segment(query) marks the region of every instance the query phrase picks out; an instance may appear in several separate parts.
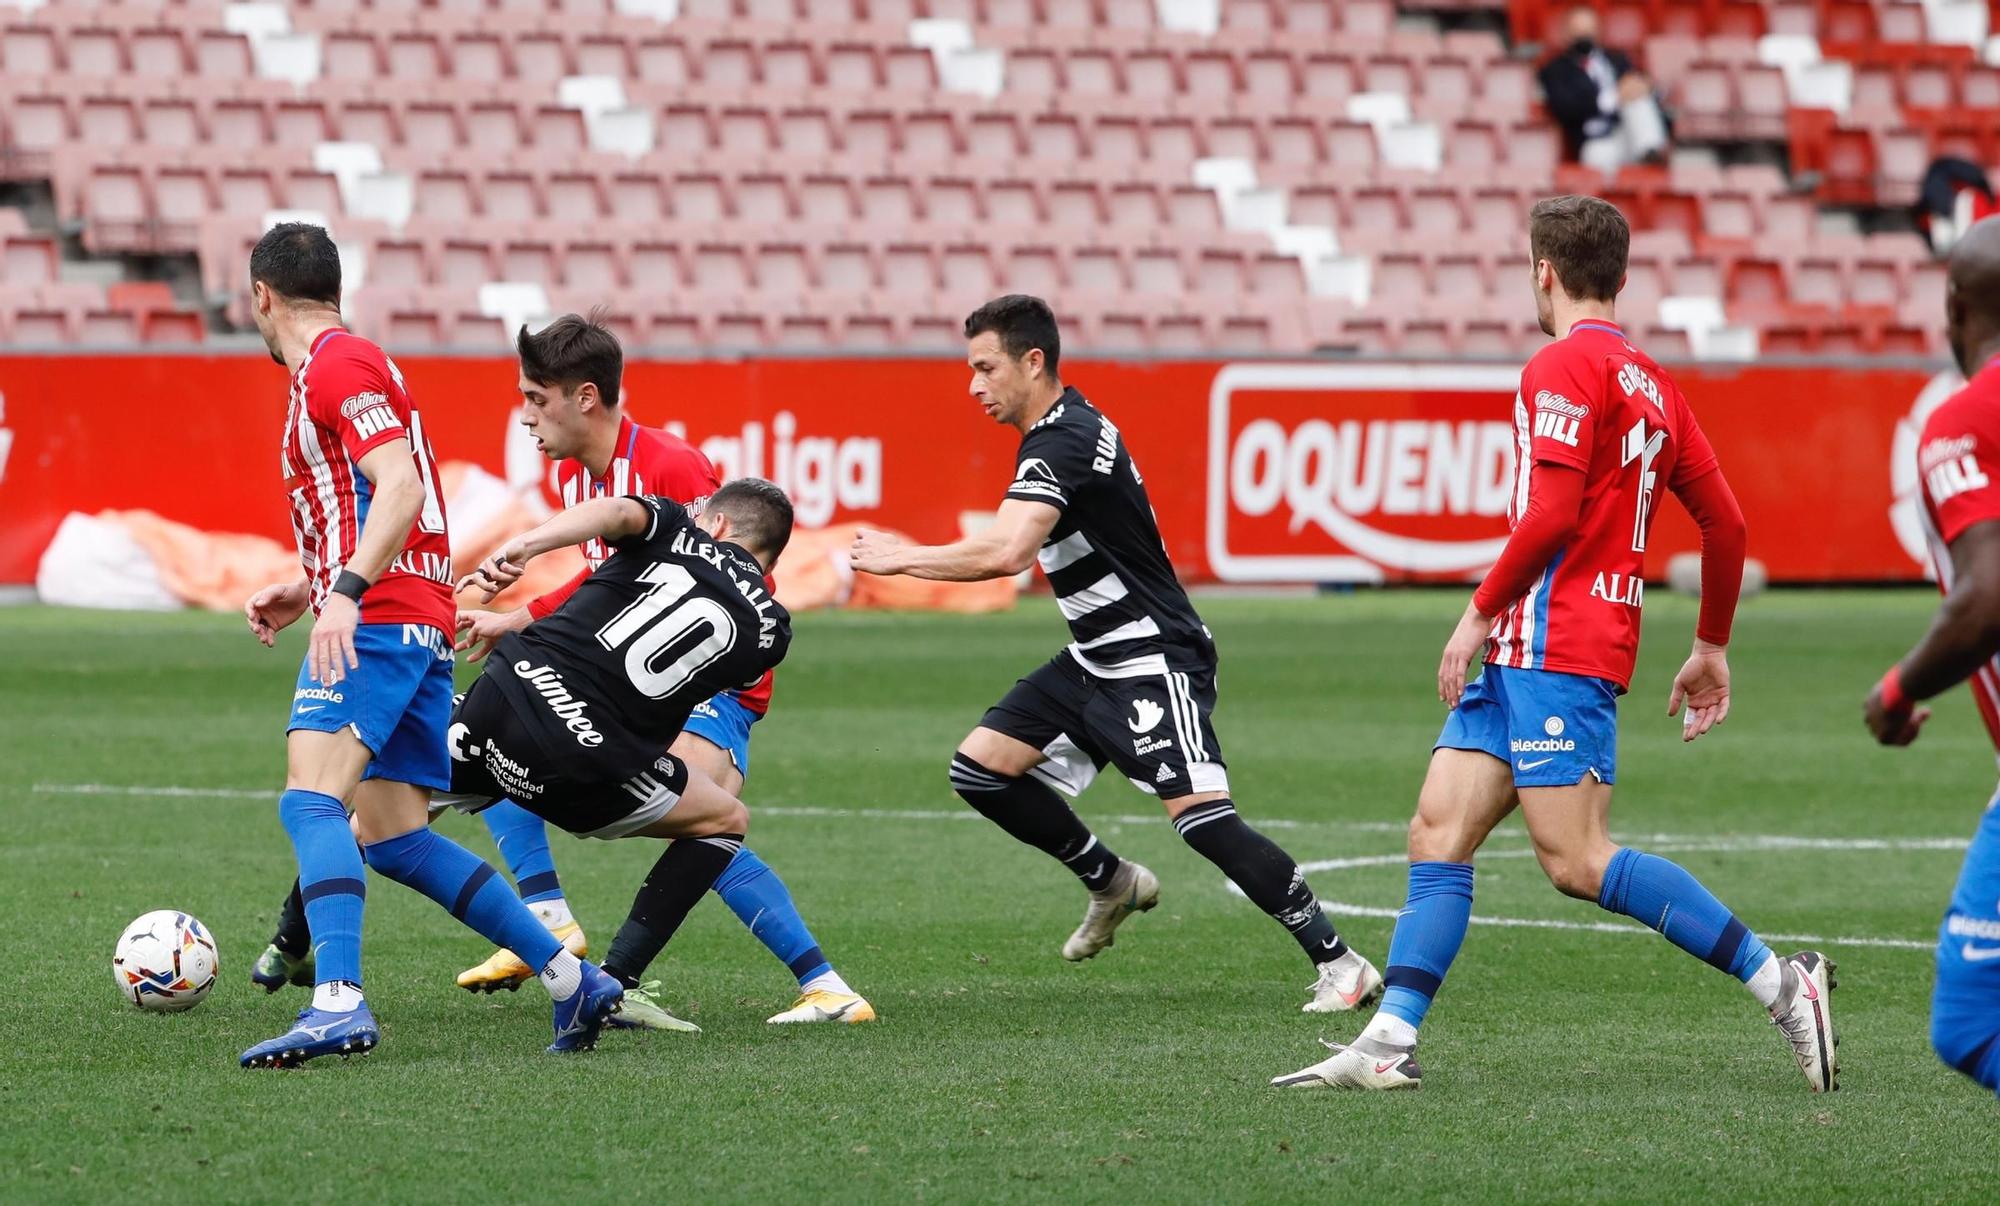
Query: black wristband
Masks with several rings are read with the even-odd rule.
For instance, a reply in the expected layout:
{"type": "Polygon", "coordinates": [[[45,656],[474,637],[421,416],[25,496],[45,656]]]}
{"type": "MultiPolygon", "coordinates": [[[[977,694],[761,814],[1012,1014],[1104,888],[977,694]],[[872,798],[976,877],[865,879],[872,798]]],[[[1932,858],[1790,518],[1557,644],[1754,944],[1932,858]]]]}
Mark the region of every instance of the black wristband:
{"type": "Polygon", "coordinates": [[[332,593],[344,595],[358,604],[370,584],[360,574],[344,569],[336,578],[331,588],[332,593]]]}

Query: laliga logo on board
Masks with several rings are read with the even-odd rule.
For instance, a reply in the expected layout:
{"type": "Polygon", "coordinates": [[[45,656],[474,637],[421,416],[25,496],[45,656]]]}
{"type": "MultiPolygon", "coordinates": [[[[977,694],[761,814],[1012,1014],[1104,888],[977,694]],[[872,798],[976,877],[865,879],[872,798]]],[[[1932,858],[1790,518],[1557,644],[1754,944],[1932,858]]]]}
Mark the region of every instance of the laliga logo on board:
{"type": "MultiPolygon", "coordinates": [[[[712,462],[723,481],[746,476],[767,478],[786,491],[793,501],[799,525],[810,528],[826,526],[839,508],[850,511],[879,509],[882,498],[883,464],[882,440],[873,436],[838,437],[800,434],[798,419],[789,411],[779,411],[768,425],[760,421],[744,421],[735,433],[706,436],[695,443],[712,462]]],[[[504,452],[506,474],[510,485],[538,485],[544,502],[552,511],[561,505],[556,465],[544,457],[526,429],[510,417],[504,452]]],[[[678,437],[687,438],[686,424],[676,420],[661,425],[678,437]]]]}
{"type": "Polygon", "coordinates": [[[1514,491],[1516,386],[1519,374],[1504,367],[1452,365],[1242,365],[1224,366],[1211,386],[1207,532],[1209,563],[1223,581],[1380,581],[1392,575],[1471,575],[1492,564],[1506,543],[1508,506],[1514,491]]]}
{"type": "Polygon", "coordinates": [[[1903,549],[1923,570],[1926,577],[1935,577],[1935,567],[1932,563],[1919,509],[1921,505],[1919,453],[1918,447],[1924,426],[1934,410],[1965,385],[1964,378],[1954,369],[1946,369],[1934,376],[1919,393],[1909,413],[1898,422],[1891,447],[1891,474],[1893,497],[1889,510],[1890,523],[1903,549]]]}

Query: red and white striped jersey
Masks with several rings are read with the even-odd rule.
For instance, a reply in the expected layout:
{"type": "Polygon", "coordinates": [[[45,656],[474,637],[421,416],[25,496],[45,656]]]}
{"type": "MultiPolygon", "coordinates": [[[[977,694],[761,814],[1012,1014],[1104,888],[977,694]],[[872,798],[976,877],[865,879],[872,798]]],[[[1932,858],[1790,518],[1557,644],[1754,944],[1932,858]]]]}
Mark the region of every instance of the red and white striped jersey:
{"type": "MultiPolygon", "coordinates": [[[[2000,361],[1994,361],[1975,375],[1965,388],[1935,409],[1925,424],[1918,452],[1922,499],[1921,514],[1941,590],[1948,594],[1953,585],[1953,567],[1949,546],[1968,528],[1982,521],[2000,520],[2000,449],[2000,361]]],[[[1971,691],[1996,749],[2000,751],[2000,657],[1983,664],[1970,678],[1971,691]]]]}
{"type": "Polygon", "coordinates": [[[309,586],[312,610],[317,614],[359,540],[367,518],[373,487],[357,466],[373,450],[399,438],[408,440],[425,490],[424,504],[391,565],[370,587],[361,601],[361,623],[425,623],[450,635],[455,625],[452,572],[445,512],[433,455],[399,371],[379,347],[342,329],[333,327],[318,336],[292,378],[280,467],[290,499],[293,530],[309,586]]]}
{"type": "Polygon", "coordinates": [[[1559,464],[1586,472],[1578,529],[1524,594],[1498,615],[1484,658],[1491,664],[1593,676],[1629,687],[1639,640],[1647,539],[1663,486],[1678,491],[1718,467],[1717,457],[1677,387],[1656,363],[1631,344],[1614,323],[1592,320],[1576,323],[1567,336],[1543,348],[1525,367],[1514,405],[1517,460],[1515,493],[1509,508],[1510,525],[1518,522],[1533,495],[1537,464],[1559,464]]]}
{"type": "MultiPolygon", "coordinates": [[[[640,426],[628,416],[621,418],[612,458],[602,478],[592,475],[579,459],[565,459],[558,466],[558,484],[565,509],[595,498],[646,495],[661,495],[682,504],[693,518],[699,516],[707,499],[721,484],[713,464],[698,448],[667,431],[640,426]]],[[[755,687],[733,693],[745,707],[761,716],[768,711],[773,678],[768,671],[755,687]]],[[[530,610],[539,620],[560,606],[583,580],[582,575],[530,604],[530,610]]],[[[579,547],[593,570],[613,552],[600,540],[590,540],[579,547]]],[[[767,576],[767,588],[776,590],[767,576]]]]}

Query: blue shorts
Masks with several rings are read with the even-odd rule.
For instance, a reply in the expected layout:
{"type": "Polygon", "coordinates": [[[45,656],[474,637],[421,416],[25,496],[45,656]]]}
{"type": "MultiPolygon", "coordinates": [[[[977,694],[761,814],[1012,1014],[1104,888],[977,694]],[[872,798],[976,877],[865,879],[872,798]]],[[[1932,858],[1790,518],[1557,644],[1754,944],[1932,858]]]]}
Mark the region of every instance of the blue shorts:
{"type": "Polygon", "coordinates": [[[738,773],[747,779],[748,770],[750,728],[761,716],[743,705],[733,693],[723,692],[694,707],[682,731],[704,739],[726,752],[738,773]]]}
{"type": "Polygon", "coordinates": [[[287,729],[335,732],[350,728],[374,756],[363,775],[442,791],[450,786],[450,761],[446,741],[454,697],[452,639],[430,625],[388,623],[359,625],[353,638],[358,666],[348,670],[346,679],[331,687],[320,686],[306,663],[301,665],[287,729]]]}
{"type": "Polygon", "coordinates": [[[1941,1059],[1995,1089],[1996,1044],[2000,1044],[2000,796],[1996,796],[1984,815],[1966,856],[1940,931],[1936,957],[1937,977],[1933,994],[1932,1041],[1941,1059]]]}
{"type": "Polygon", "coordinates": [[[1434,747],[1485,752],[1511,766],[1516,787],[1574,786],[1588,774],[1607,784],[1615,782],[1617,685],[1605,679],[1551,671],[1510,668],[1487,664],[1480,678],[1469,684],[1459,705],[1450,714],[1434,747]]]}

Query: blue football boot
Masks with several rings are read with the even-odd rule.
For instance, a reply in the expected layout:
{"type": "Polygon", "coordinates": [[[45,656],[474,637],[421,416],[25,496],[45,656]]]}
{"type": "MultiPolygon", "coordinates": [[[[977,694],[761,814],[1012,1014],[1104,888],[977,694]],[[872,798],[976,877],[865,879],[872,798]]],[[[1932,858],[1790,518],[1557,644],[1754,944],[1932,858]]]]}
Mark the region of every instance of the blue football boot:
{"type": "Polygon", "coordinates": [[[307,1008],[299,1013],[295,1024],[287,1033],[254,1046],[242,1053],[239,1063],[246,1068],[269,1067],[290,1069],[319,1056],[364,1054],[378,1044],[380,1037],[378,1027],[367,1005],[363,1003],[351,1012],[331,1012],[307,1008]]]}
{"type": "Polygon", "coordinates": [[[618,981],[590,962],[584,961],[582,965],[583,976],[581,988],[567,1000],[555,1002],[553,1021],[555,1040],[547,1049],[551,1054],[593,1049],[606,1020],[621,1008],[624,988],[618,981]]]}

